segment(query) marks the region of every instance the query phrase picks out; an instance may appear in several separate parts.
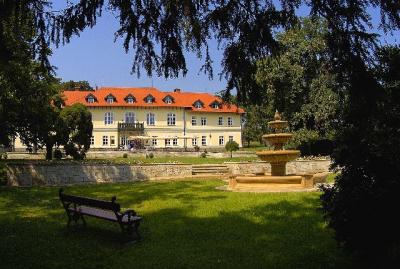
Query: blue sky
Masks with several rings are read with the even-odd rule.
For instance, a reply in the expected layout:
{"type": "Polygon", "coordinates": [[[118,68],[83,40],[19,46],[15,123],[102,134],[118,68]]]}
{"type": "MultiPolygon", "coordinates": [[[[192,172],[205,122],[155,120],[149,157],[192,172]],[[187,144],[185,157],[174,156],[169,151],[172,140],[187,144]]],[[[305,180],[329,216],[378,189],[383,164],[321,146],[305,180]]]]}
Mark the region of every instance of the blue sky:
{"type": "MultiPolygon", "coordinates": [[[[51,63],[57,67],[56,75],[64,81],[73,80],[87,80],[93,86],[137,87],[146,86],[153,86],[166,91],[176,88],[180,88],[187,91],[206,92],[214,93],[223,89],[226,87],[226,81],[223,77],[221,81],[219,75],[221,71],[222,50],[219,51],[216,40],[210,40],[210,54],[213,61],[214,75],[213,80],[209,80],[208,76],[199,71],[204,62],[191,53],[186,53],[186,60],[188,71],[187,76],[174,79],[159,78],[155,75],[151,78],[147,77],[143,69],[139,79],[136,74],[131,74],[133,51],[126,53],[122,45],[123,40],[119,39],[114,43],[114,33],[118,28],[118,21],[110,12],[105,11],[95,27],[91,29],[87,29],[81,33],[80,37],[74,37],[70,43],[53,49],[53,54],[51,58],[51,63]]],[[[394,34],[386,36],[381,32],[381,43],[399,43],[399,31],[394,34]]],[[[373,16],[373,21],[377,22],[379,19],[379,14],[377,10],[371,10],[373,16]]],[[[299,10],[299,15],[307,15],[308,11],[304,7],[299,10]]],[[[61,1],[55,1],[57,4],[53,6],[59,9],[61,1]]]]}

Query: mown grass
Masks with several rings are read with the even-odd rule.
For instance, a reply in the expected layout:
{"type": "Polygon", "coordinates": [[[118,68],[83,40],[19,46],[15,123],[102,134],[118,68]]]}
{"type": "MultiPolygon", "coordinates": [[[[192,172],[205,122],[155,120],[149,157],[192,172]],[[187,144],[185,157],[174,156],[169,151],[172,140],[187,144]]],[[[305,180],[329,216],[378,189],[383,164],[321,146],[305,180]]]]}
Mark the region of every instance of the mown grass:
{"type": "Polygon", "coordinates": [[[88,227],[66,229],[66,217],[57,196],[57,187],[9,188],[0,188],[0,258],[2,268],[339,268],[352,267],[352,260],[340,252],[318,209],[320,204],[318,193],[291,193],[271,194],[237,193],[219,191],[214,188],[225,183],[221,181],[203,181],[140,182],[136,183],[70,186],[65,188],[66,193],[70,193],[106,199],[116,194],[122,206],[134,209],[145,218],[140,229],[144,240],[135,244],[122,244],[118,226],[114,223],[110,223],[92,218],[87,218],[88,227]]]}

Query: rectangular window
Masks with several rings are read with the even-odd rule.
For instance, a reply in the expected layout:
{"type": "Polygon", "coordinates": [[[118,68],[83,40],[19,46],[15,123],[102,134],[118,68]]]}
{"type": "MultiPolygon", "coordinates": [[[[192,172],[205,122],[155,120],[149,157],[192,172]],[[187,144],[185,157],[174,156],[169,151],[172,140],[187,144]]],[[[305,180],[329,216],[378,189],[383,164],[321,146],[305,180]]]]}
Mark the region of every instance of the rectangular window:
{"type": "Polygon", "coordinates": [[[207,125],[207,118],[205,117],[201,117],[201,125],[203,126],[207,125]]]}
{"type": "Polygon", "coordinates": [[[195,138],[192,138],[192,146],[196,146],[197,144],[197,137],[193,137],[195,138]]]}
{"type": "Polygon", "coordinates": [[[155,117],[154,113],[148,113],[146,116],[147,125],[154,126],[155,124],[155,117]]]}
{"type": "Polygon", "coordinates": [[[168,126],[172,126],[176,124],[176,117],[174,113],[168,113],[167,116],[167,124],[168,126]]]}
{"type": "Polygon", "coordinates": [[[94,145],[95,142],[94,137],[95,136],[91,136],[90,141],[90,145],[94,145]]]}
{"type": "Polygon", "coordinates": [[[177,138],[175,138],[171,141],[173,142],[173,146],[177,146],[178,144],[177,140],[178,142],[177,138]]]}
{"type": "Polygon", "coordinates": [[[218,125],[221,125],[219,126],[223,125],[223,117],[219,117],[218,120],[218,125]]]}
{"type": "Polygon", "coordinates": [[[121,145],[123,146],[127,145],[127,137],[123,136],[121,138],[121,145]]]}
{"type": "Polygon", "coordinates": [[[115,136],[110,136],[110,145],[113,146],[115,145],[115,136]]]}
{"type": "Polygon", "coordinates": [[[108,136],[103,136],[103,146],[107,146],[108,144],[108,136]]]}
{"type": "Polygon", "coordinates": [[[104,120],[106,126],[107,125],[113,124],[113,113],[111,112],[107,112],[106,111],[105,116],[104,120]]]}
{"type": "Polygon", "coordinates": [[[224,145],[224,136],[219,136],[219,145],[222,146],[224,145]]]}
{"type": "Polygon", "coordinates": [[[197,124],[197,120],[196,116],[192,116],[191,122],[192,124],[192,126],[196,126],[197,124]]]}
{"type": "Polygon", "coordinates": [[[207,137],[206,136],[202,136],[202,146],[206,146],[207,144],[207,137]]]}
{"type": "Polygon", "coordinates": [[[170,146],[171,144],[171,140],[169,139],[165,139],[165,146],[170,146]]]}
{"type": "Polygon", "coordinates": [[[233,136],[229,136],[229,141],[233,141],[233,136]]]}
{"type": "Polygon", "coordinates": [[[153,138],[151,142],[152,146],[157,146],[157,139],[153,138]]]}
{"type": "Polygon", "coordinates": [[[232,117],[228,117],[228,126],[232,126],[233,125],[233,121],[232,117]]]}

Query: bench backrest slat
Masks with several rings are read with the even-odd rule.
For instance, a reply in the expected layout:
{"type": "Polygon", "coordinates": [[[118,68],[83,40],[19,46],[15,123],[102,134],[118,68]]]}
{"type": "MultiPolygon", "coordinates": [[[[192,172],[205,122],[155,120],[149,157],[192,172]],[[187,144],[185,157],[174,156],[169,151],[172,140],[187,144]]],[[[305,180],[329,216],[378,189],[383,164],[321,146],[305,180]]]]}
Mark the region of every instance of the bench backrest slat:
{"type": "Polygon", "coordinates": [[[89,198],[85,197],[70,195],[64,194],[61,190],[60,194],[60,199],[62,200],[60,201],[73,203],[77,205],[82,205],[92,207],[99,208],[116,212],[120,212],[120,206],[118,203],[111,201],[107,201],[89,198]]]}

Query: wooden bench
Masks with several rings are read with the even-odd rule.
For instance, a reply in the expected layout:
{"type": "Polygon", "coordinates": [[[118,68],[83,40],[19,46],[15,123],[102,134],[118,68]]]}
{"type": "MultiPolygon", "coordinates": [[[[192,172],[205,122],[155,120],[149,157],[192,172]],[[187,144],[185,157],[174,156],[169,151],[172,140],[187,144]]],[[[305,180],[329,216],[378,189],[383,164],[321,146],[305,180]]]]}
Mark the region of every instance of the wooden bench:
{"type": "Polygon", "coordinates": [[[76,225],[80,219],[85,227],[86,223],[84,216],[89,216],[118,223],[124,235],[126,235],[128,240],[139,240],[140,236],[138,228],[142,219],[135,211],[130,209],[123,212],[121,212],[121,208],[119,204],[115,202],[117,197],[113,196],[110,201],[99,200],[85,197],[70,195],[63,193],[62,187],[59,191],[59,197],[68,217],[68,221],[67,226],[69,227],[71,222],[74,221],[76,225]]]}

